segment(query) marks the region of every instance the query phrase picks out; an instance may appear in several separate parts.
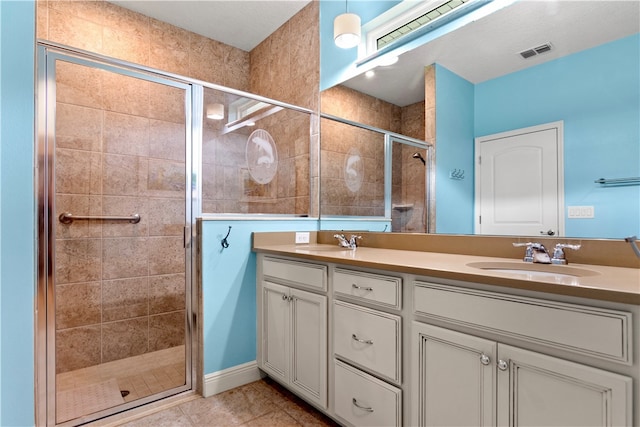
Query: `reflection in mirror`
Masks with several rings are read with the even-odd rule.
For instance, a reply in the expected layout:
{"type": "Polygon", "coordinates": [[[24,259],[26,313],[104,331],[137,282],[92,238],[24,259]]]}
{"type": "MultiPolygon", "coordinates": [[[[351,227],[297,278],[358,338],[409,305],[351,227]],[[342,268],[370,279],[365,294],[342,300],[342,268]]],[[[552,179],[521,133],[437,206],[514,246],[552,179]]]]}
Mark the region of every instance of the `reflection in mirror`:
{"type": "Polygon", "coordinates": [[[277,105],[258,98],[251,98],[242,94],[204,87],[202,162],[202,211],[204,215],[215,214],[263,214],[309,216],[310,210],[310,113],[284,105],[277,105]]]}
{"type": "Polygon", "coordinates": [[[384,192],[384,181],[385,141],[384,134],[326,118],[321,118],[321,180],[320,187],[322,216],[344,216],[385,217],[384,192]]]}
{"type": "MultiPolygon", "coordinates": [[[[341,218],[355,217],[385,222],[385,231],[410,232],[427,232],[429,221],[429,199],[428,195],[431,159],[430,148],[425,142],[338,119],[324,116],[321,120],[321,208],[322,228],[335,229],[341,218]]],[[[343,227],[362,229],[363,222],[356,226],[351,225],[343,227]]],[[[375,230],[379,230],[377,223],[375,230]]]]}
{"type": "MultiPolygon", "coordinates": [[[[473,179],[476,160],[473,149],[475,138],[560,121],[564,122],[564,228],[566,237],[617,238],[640,233],[640,185],[605,186],[596,182],[600,178],[631,178],[640,176],[640,2],[578,1],[500,1],[501,6],[491,14],[425,37],[421,45],[413,43],[410,49],[399,44],[400,61],[391,67],[376,67],[374,78],[365,78],[363,66],[360,74],[324,92],[352,92],[369,100],[365,105],[390,105],[399,110],[407,93],[413,97],[426,93],[426,130],[423,139],[434,143],[437,158],[435,172],[436,232],[453,233],[473,233],[475,220],[473,179]],[[569,216],[578,207],[590,207],[594,213],[592,218],[569,216]],[[541,49],[533,55],[519,54],[549,43],[551,50],[541,49]],[[433,70],[433,82],[425,85],[425,66],[433,70]],[[464,170],[464,180],[451,180],[451,171],[464,170]]],[[[337,97],[321,95],[322,111],[343,117],[334,103],[337,97]]],[[[356,12],[368,2],[356,3],[351,11],[356,12]]],[[[392,121],[387,129],[397,130],[400,125],[392,121]]],[[[345,110],[349,114],[358,114],[352,110],[345,110]]],[[[347,117],[360,121],[355,115],[347,117]]]]}

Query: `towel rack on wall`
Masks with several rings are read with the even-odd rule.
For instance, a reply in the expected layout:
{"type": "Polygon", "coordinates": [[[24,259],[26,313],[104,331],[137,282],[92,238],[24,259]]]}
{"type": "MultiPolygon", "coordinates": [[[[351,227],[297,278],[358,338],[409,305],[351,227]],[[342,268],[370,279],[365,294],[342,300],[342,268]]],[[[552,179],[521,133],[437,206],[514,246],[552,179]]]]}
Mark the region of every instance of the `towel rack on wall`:
{"type": "Polygon", "coordinates": [[[59,221],[64,224],[71,224],[75,220],[98,220],[121,221],[128,221],[131,223],[135,224],[140,222],[141,218],[140,214],[134,214],[130,216],[86,216],[74,215],[68,212],[65,212],[59,215],[59,221]]]}
{"type": "Polygon", "coordinates": [[[630,178],[625,178],[609,179],[601,178],[594,181],[596,183],[604,185],[625,185],[640,184],[640,177],[628,177],[630,178]]]}

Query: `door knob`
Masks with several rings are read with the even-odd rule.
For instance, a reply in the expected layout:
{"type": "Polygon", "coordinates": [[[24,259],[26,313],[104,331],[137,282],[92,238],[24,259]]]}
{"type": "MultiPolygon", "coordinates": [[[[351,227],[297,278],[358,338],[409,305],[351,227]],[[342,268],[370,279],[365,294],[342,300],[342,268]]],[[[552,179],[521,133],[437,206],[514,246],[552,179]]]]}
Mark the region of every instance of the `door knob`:
{"type": "Polygon", "coordinates": [[[540,234],[545,234],[551,236],[555,235],[555,231],[552,229],[550,229],[545,232],[546,231],[540,231],[540,234]]]}

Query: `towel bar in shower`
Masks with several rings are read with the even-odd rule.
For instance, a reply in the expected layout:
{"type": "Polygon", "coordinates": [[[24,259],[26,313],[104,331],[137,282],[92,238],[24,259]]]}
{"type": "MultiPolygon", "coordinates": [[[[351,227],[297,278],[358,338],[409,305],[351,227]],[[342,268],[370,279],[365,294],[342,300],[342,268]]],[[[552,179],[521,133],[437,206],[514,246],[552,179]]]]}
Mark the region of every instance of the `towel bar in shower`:
{"type": "Polygon", "coordinates": [[[86,216],[74,215],[68,212],[65,212],[59,215],[59,221],[64,224],[69,224],[76,220],[98,220],[121,221],[127,221],[134,224],[140,222],[141,218],[139,214],[134,214],[130,216],[86,216]]]}

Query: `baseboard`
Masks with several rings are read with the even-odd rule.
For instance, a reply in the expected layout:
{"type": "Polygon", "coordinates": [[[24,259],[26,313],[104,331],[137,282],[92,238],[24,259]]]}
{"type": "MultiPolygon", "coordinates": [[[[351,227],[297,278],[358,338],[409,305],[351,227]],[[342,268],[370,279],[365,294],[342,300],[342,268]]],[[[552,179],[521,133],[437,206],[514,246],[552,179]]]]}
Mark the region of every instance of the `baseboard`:
{"type": "Polygon", "coordinates": [[[205,375],[204,382],[203,393],[204,397],[208,397],[261,379],[263,376],[258,368],[256,361],[250,362],[205,375]]]}

